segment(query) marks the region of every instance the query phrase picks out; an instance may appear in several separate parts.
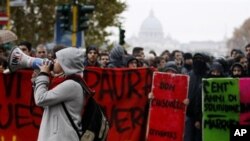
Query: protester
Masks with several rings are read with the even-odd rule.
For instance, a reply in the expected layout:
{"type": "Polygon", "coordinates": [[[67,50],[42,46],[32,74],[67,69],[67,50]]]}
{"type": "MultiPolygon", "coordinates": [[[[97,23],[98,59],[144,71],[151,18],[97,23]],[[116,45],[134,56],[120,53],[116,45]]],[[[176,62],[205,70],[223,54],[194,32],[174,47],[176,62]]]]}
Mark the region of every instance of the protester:
{"type": "Polygon", "coordinates": [[[139,67],[148,67],[148,63],[147,65],[145,61],[144,58],[145,60],[144,48],[140,47],[134,47],[132,51],[132,55],[139,61],[139,67]]]}
{"type": "MultiPolygon", "coordinates": [[[[36,105],[43,107],[44,109],[43,115],[39,131],[38,140],[41,141],[79,141],[78,135],[71,125],[71,124],[63,109],[62,104],[64,102],[69,112],[72,117],[75,124],[79,130],[82,128],[80,124],[81,120],[81,113],[83,109],[83,104],[84,99],[83,90],[80,84],[72,80],[66,80],[52,88],[47,87],[50,83],[50,66],[47,62],[40,67],[40,72],[35,81],[34,97],[36,105]]],[[[59,77],[66,78],[74,75],[79,77],[83,77],[83,65],[82,60],[84,59],[84,55],[83,51],[76,48],[69,47],[56,52],[56,58],[54,61],[54,65],[53,72],[56,74],[64,74],[59,77]]]]}
{"type": "Polygon", "coordinates": [[[39,44],[36,48],[36,57],[41,58],[48,58],[48,52],[46,46],[43,44],[39,44]]]}
{"type": "Polygon", "coordinates": [[[29,56],[32,56],[32,44],[30,42],[26,41],[23,41],[19,43],[18,46],[22,51],[24,53],[29,56]]]}
{"type": "Polygon", "coordinates": [[[181,72],[178,70],[178,66],[177,66],[175,61],[168,61],[160,72],[172,73],[177,74],[181,72]]]}
{"type": "Polygon", "coordinates": [[[85,67],[89,66],[94,67],[101,67],[101,65],[98,61],[99,51],[97,46],[95,45],[91,45],[87,47],[86,52],[86,56],[85,56],[86,58],[83,63],[85,67]]]}
{"type": "Polygon", "coordinates": [[[134,56],[130,55],[126,55],[124,58],[124,63],[125,67],[130,68],[138,68],[139,62],[134,56]]]}
{"type": "Polygon", "coordinates": [[[202,111],[201,109],[202,105],[201,103],[202,99],[201,100],[202,91],[201,87],[202,83],[202,78],[206,77],[209,70],[208,63],[210,61],[210,57],[207,55],[203,53],[195,53],[193,59],[193,69],[189,74],[190,78],[189,83],[188,97],[190,102],[189,102],[186,113],[186,123],[185,128],[184,141],[200,141],[202,140],[201,133],[202,133],[201,129],[202,111]]]}
{"type": "Polygon", "coordinates": [[[166,63],[167,63],[165,58],[161,56],[160,57],[156,57],[155,61],[157,70],[159,71],[163,71],[164,66],[165,68],[166,63]]]}
{"type": "Polygon", "coordinates": [[[192,58],[192,54],[188,52],[186,54],[185,52],[183,56],[184,60],[184,63],[182,71],[182,73],[187,74],[192,70],[193,61],[192,58]]]}
{"type": "Polygon", "coordinates": [[[119,45],[118,45],[113,48],[112,49],[110,52],[110,61],[108,65],[108,68],[121,68],[125,67],[124,63],[123,62],[124,58],[126,54],[125,55],[125,51],[123,47],[119,45]]]}
{"type": "Polygon", "coordinates": [[[106,68],[110,60],[109,55],[108,53],[101,53],[99,57],[100,58],[99,61],[102,68],[106,68]]]}
{"type": "Polygon", "coordinates": [[[166,61],[166,62],[170,60],[171,59],[171,55],[169,50],[164,50],[161,54],[160,56],[164,58],[166,61]]]}
{"type": "Polygon", "coordinates": [[[239,63],[234,63],[231,68],[230,71],[230,76],[235,78],[239,78],[247,76],[246,75],[244,69],[244,67],[239,63]]]}
{"type": "Polygon", "coordinates": [[[209,77],[213,78],[218,77],[224,77],[225,75],[224,76],[224,71],[222,66],[219,62],[215,61],[211,64],[210,70],[208,76],[209,77]]]}

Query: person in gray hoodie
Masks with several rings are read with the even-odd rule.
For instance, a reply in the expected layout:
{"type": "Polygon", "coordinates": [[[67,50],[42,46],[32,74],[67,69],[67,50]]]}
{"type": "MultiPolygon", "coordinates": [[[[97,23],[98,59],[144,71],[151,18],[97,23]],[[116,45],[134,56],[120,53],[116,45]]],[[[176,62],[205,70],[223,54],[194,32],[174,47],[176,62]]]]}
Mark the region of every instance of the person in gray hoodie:
{"type": "MultiPolygon", "coordinates": [[[[50,83],[50,66],[47,62],[40,67],[40,74],[36,77],[35,82],[34,97],[36,105],[40,106],[44,108],[44,110],[38,136],[38,141],[79,141],[79,138],[76,132],[72,126],[63,108],[62,103],[64,103],[75,124],[80,131],[81,129],[81,114],[83,109],[85,94],[80,84],[71,79],[67,79],[63,81],[54,87],[50,89],[49,87],[50,83]]],[[[67,77],[72,75],[76,75],[83,78],[83,65],[82,60],[84,59],[84,55],[83,51],[73,47],[69,47],[56,52],[56,58],[54,61],[53,73],[58,74],[64,74],[60,76],[67,77]]]]}

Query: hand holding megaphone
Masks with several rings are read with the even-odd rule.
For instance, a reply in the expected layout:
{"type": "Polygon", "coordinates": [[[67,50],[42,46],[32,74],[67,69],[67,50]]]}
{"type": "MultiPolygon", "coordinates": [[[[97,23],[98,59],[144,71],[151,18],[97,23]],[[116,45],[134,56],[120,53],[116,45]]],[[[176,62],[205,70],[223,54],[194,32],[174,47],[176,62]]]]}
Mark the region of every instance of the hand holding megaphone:
{"type": "Polygon", "coordinates": [[[24,53],[17,47],[16,47],[11,50],[8,60],[8,67],[11,73],[19,69],[28,68],[36,69],[40,69],[40,65],[41,66],[46,63],[50,66],[50,70],[54,69],[53,68],[53,62],[47,59],[37,58],[29,56],[24,53]]]}
{"type": "Polygon", "coordinates": [[[38,66],[40,70],[40,72],[44,72],[49,74],[52,69],[53,71],[53,66],[54,66],[52,61],[51,61],[47,59],[48,60],[44,60],[43,63],[44,64],[39,65],[41,64],[37,64],[40,66],[38,66]]]}

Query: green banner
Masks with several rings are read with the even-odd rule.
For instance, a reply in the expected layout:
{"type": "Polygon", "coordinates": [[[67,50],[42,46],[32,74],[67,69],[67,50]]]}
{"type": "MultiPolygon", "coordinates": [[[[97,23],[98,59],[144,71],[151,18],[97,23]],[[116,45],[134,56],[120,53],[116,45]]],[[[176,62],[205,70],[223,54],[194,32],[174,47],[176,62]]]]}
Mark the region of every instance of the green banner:
{"type": "Polygon", "coordinates": [[[238,124],[239,120],[240,107],[240,103],[239,88],[238,83],[239,79],[229,78],[212,78],[208,79],[203,79],[202,92],[202,96],[203,96],[202,100],[203,106],[202,104],[203,118],[203,141],[229,141],[230,139],[230,125],[234,125],[238,124]]]}

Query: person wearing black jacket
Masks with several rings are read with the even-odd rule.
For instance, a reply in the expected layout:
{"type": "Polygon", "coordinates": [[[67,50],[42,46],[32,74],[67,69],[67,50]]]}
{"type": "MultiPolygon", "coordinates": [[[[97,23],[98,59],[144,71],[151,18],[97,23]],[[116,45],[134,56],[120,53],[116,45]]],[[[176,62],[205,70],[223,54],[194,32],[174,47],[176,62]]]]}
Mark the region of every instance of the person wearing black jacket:
{"type": "Polygon", "coordinates": [[[202,78],[205,78],[209,70],[208,61],[209,63],[210,59],[206,54],[200,53],[195,53],[193,59],[193,69],[189,74],[190,78],[188,94],[189,102],[188,107],[187,105],[186,118],[184,140],[185,141],[200,141],[202,140],[201,131],[202,109],[202,103],[201,105],[202,97],[202,78]]]}

